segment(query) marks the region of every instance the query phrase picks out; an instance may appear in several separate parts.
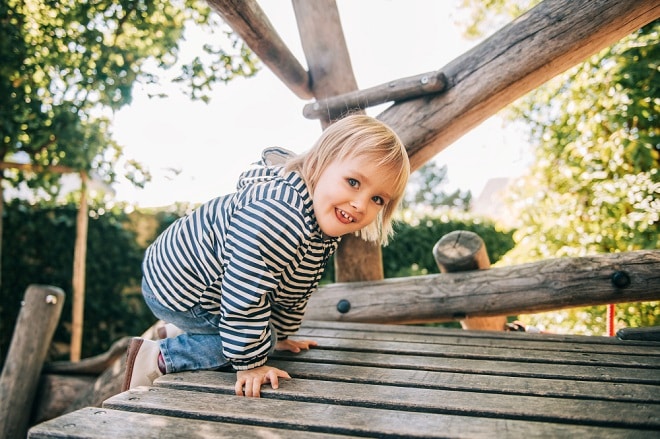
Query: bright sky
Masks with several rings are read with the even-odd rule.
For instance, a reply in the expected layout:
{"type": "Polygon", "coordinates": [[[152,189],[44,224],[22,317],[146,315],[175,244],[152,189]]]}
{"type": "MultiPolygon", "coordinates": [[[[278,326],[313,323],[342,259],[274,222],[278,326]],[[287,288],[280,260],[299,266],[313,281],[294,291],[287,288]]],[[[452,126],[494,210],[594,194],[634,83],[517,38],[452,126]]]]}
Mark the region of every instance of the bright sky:
{"type": "MultiPolygon", "coordinates": [[[[249,164],[259,159],[261,150],[270,146],[281,146],[300,153],[309,148],[321,133],[320,122],[304,118],[302,110],[307,101],[301,100],[265,67],[254,77],[215,85],[210,103],[192,102],[173,85],[168,98],[148,98],[148,90],[139,87],[135,90],[133,104],[114,115],[114,138],[125,147],[125,156],[143,163],[154,177],[145,189],[134,188],[128,181],[115,186],[117,199],[134,203],[143,207],[168,205],[178,201],[197,203],[233,191],[238,174],[249,164]]],[[[458,0],[337,0],[338,7],[358,86],[363,89],[401,78],[439,69],[477,43],[464,40],[456,24],[458,0]]],[[[489,178],[519,175],[528,161],[525,147],[516,133],[502,128],[501,120],[494,116],[436,156],[437,164],[448,166],[448,189],[472,190],[474,198],[478,196],[489,178]]],[[[290,0],[269,0],[259,2],[275,28],[302,65],[306,65],[290,0]]],[[[210,36],[199,31],[192,34],[183,52],[199,47],[210,36]]],[[[383,110],[383,106],[367,111],[374,116],[383,110]]]]}

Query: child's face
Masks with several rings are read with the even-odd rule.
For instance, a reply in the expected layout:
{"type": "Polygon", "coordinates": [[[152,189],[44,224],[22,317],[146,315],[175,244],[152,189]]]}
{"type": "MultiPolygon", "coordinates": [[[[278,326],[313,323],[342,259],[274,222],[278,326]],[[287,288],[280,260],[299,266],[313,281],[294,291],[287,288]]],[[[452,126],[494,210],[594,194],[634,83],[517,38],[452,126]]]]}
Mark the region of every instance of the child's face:
{"type": "Polygon", "coordinates": [[[379,213],[390,200],[395,189],[393,180],[386,170],[380,169],[366,157],[356,157],[333,162],[322,172],[314,190],[313,199],[313,210],[323,233],[332,237],[337,237],[360,230],[374,221],[379,213]]]}

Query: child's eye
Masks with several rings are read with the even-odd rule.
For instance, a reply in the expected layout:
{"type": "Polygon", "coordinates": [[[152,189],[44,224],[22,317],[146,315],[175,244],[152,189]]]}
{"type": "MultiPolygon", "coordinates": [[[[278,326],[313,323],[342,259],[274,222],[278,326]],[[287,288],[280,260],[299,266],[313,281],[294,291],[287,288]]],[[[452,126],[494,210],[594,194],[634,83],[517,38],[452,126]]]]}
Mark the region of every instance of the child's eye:
{"type": "Polygon", "coordinates": [[[359,186],[359,182],[356,179],[350,178],[347,179],[349,185],[352,187],[356,187],[359,186]]]}
{"type": "Polygon", "coordinates": [[[384,199],[382,197],[378,196],[374,196],[373,198],[372,196],[372,201],[373,201],[378,205],[383,205],[384,203],[384,199]]]}

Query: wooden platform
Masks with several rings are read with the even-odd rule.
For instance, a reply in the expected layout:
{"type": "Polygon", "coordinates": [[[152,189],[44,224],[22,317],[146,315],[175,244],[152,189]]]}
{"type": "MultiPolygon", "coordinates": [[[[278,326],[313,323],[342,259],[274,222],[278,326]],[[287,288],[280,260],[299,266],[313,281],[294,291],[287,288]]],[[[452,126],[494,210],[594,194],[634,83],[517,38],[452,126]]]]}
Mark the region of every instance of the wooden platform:
{"type": "Polygon", "coordinates": [[[233,396],[235,373],[201,371],[164,375],[150,388],[139,388],[109,398],[102,408],[85,408],[31,428],[29,438],[86,437],[156,438],[277,437],[287,438],[354,437],[396,438],[401,437],[525,437],[596,438],[621,437],[660,438],[660,342],[623,341],[612,338],[519,333],[474,332],[424,327],[322,322],[307,322],[299,335],[319,341],[320,347],[301,354],[279,354],[268,363],[287,370],[293,378],[275,391],[266,386],[260,399],[233,396]]]}

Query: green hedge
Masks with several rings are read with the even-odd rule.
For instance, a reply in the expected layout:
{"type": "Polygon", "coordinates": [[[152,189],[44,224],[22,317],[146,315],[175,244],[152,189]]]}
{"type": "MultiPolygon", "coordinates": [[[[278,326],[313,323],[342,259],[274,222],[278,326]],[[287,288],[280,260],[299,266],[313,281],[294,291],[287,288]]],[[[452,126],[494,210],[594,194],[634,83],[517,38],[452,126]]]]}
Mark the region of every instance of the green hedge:
{"type": "Polygon", "coordinates": [[[394,228],[395,232],[394,238],[389,245],[383,248],[383,261],[385,278],[398,277],[440,273],[432,253],[433,246],[445,235],[454,231],[461,230],[474,232],[483,239],[491,264],[495,263],[514,246],[513,231],[499,231],[493,223],[487,222],[476,222],[471,219],[454,219],[426,216],[412,224],[401,222],[396,223],[394,228]]]}
{"type": "MultiPolygon", "coordinates": [[[[3,220],[2,275],[0,290],[0,359],[3,364],[25,291],[30,284],[47,284],[62,288],[66,294],[66,300],[54,338],[54,346],[68,346],[70,342],[73,256],[76,230],[76,207],[71,205],[47,208],[32,206],[18,202],[12,202],[5,206],[3,220]]],[[[122,336],[140,334],[153,323],[154,319],[144,307],[140,293],[141,261],[144,250],[136,243],[136,233],[130,229],[127,216],[121,212],[110,212],[102,214],[93,210],[90,214],[86,266],[86,288],[83,335],[82,356],[87,357],[103,352],[115,341],[122,336]]],[[[58,354],[57,350],[52,350],[50,359],[67,359],[68,355],[58,354]]]]}

